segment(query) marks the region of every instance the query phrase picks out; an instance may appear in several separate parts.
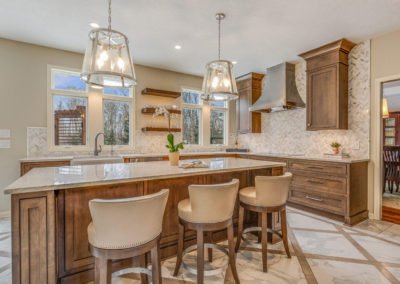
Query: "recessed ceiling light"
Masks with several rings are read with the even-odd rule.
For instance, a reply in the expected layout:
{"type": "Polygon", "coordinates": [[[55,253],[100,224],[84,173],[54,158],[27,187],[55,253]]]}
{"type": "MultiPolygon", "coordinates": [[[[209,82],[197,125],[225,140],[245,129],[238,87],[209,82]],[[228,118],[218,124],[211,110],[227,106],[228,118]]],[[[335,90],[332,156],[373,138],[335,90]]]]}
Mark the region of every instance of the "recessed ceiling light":
{"type": "Polygon", "coordinates": [[[93,22],[94,23],[90,23],[90,26],[93,28],[99,28],[99,25],[98,24],[93,22]]]}
{"type": "Polygon", "coordinates": [[[237,61],[232,61],[233,66],[234,65],[237,64],[237,61]]]}
{"type": "Polygon", "coordinates": [[[180,45],[175,45],[175,47],[174,48],[178,50],[179,50],[183,47],[180,45]]]}

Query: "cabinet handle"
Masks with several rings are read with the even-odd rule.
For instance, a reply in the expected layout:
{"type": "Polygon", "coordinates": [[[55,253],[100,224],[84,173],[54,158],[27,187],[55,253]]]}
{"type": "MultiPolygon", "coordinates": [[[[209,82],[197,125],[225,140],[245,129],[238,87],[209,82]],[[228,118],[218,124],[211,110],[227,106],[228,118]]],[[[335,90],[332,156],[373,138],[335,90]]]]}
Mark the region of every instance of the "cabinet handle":
{"type": "Polygon", "coordinates": [[[313,180],[307,180],[308,183],[317,184],[324,184],[324,182],[317,181],[313,180]]]}
{"type": "Polygon", "coordinates": [[[317,169],[321,170],[324,168],[320,167],[314,166],[309,166],[306,168],[311,169],[317,169]]]}
{"type": "Polygon", "coordinates": [[[313,197],[306,195],[305,197],[308,199],[320,202],[323,202],[323,199],[313,197]]]}
{"type": "Polygon", "coordinates": [[[311,123],[307,123],[307,126],[310,127],[311,125],[311,123]]]}

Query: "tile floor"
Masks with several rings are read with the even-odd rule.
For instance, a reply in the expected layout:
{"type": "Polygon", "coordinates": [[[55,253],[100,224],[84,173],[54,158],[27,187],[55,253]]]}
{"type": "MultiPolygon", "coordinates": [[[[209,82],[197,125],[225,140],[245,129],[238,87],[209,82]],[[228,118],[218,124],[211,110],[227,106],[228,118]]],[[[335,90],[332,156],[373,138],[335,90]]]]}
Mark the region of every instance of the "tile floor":
{"type": "MultiPolygon", "coordinates": [[[[400,226],[382,221],[368,220],[353,227],[344,226],[338,222],[295,209],[289,207],[288,216],[290,247],[292,258],[288,259],[284,253],[282,243],[269,246],[270,254],[274,253],[274,258],[268,261],[268,273],[262,273],[261,253],[256,249],[248,247],[240,250],[237,256],[237,269],[242,283],[337,283],[400,283],[400,226]]],[[[0,283],[11,283],[11,242],[10,219],[0,219],[0,283]]],[[[167,284],[180,283],[195,283],[196,277],[187,272],[182,267],[177,278],[172,276],[175,263],[175,257],[163,262],[162,266],[163,283],[167,284]]],[[[229,268],[218,275],[206,278],[205,283],[234,283],[229,268]]],[[[206,267],[226,265],[228,259],[221,253],[217,251],[214,254],[214,260],[212,264],[207,263],[206,267]]],[[[123,284],[139,283],[138,279],[118,278],[113,280],[113,283],[123,284]]],[[[195,264],[195,252],[185,257],[188,263],[195,264]]],[[[246,241],[242,244],[246,247],[246,241]]]]}

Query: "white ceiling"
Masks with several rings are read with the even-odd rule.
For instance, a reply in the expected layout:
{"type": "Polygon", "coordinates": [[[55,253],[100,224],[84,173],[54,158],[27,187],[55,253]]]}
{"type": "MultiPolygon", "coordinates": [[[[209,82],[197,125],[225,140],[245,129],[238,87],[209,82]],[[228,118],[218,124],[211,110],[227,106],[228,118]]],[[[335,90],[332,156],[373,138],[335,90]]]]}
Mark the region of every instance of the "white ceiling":
{"type": "MultiPolygon", "coordinates": [[[[113,0],[112,8],[113,12],[112,27],[126,34],[130,40],[131,53],[136,63],[194,74],[202,75],[206,62],[216,59],[217,53],[217,22],[214,16],[216,12],[225,12],[228,16],[222,23],[222,58],[238,62],[234,69],[237,76],[251,71],[264,72],[266,68],[282,62],[296,60],[297,54],[344,37],[357,42],[400,29],[400,0],[113,0]],[[182,45],[182,49],[178,51],[173,48],[176,43],[182,45]]],[[[96,22],[103,26],[107,25],[107,0],[0,0],[0,37],[83,53],[87,42],[87,35],[90,29],[89,23],[96,22]]]]}

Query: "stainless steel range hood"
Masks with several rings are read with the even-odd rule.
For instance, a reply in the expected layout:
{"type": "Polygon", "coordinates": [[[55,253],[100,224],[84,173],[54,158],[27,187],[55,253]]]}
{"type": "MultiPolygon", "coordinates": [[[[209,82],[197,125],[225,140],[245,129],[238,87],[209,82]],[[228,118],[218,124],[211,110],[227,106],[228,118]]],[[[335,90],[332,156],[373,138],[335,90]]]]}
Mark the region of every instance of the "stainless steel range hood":
{"type": "Polygon", "coordinates": [[[274,112],[300,108],[304,108],[305,104],[300,96],[295,83],[295,65],[290,63],[285,62],[267,69],[266,78],[267,76],[266,86],[262,91],[262,96],[248,109],[253,112],[274,112]]]}

